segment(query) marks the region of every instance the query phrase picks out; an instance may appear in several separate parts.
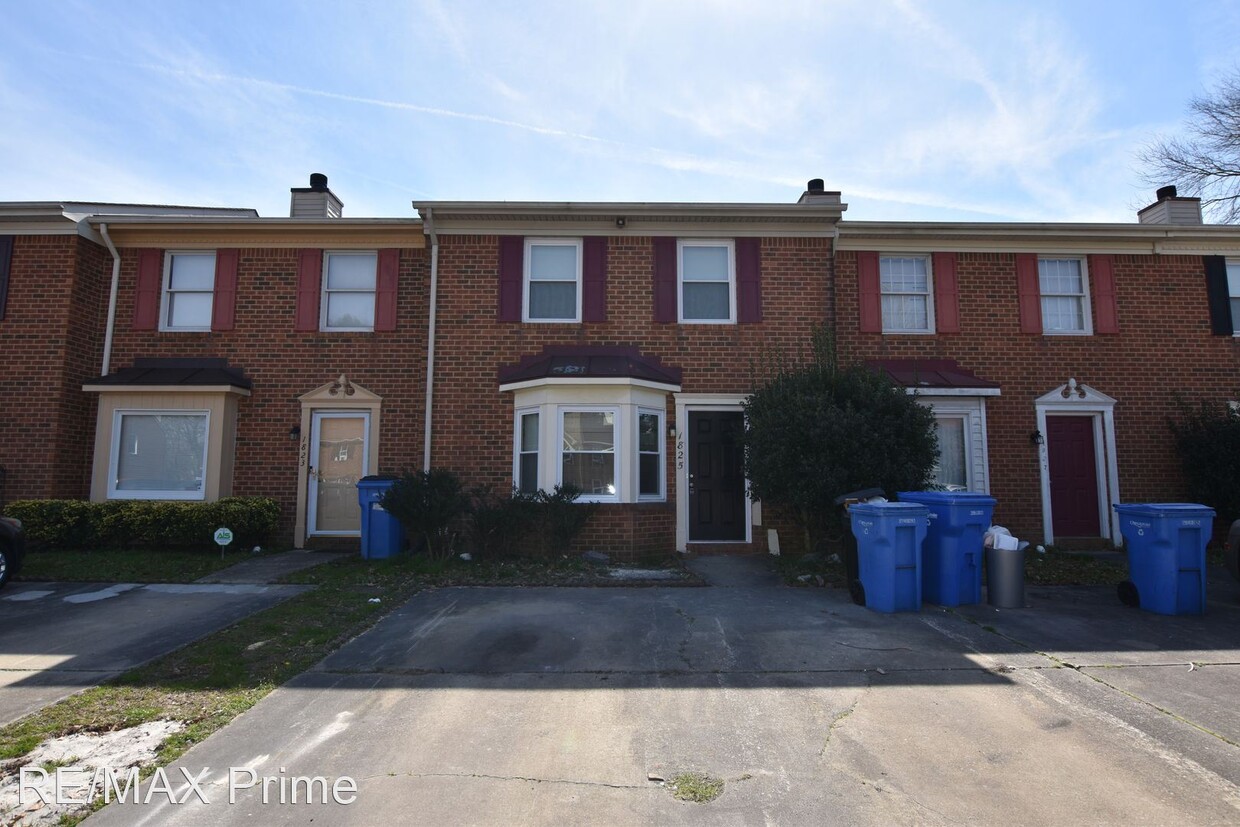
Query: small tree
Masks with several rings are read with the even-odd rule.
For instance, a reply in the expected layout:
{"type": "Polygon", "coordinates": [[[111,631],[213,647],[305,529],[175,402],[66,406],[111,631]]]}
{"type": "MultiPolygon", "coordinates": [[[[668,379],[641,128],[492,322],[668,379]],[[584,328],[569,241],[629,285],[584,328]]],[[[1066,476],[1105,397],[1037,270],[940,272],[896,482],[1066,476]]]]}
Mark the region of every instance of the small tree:
{"type": "Polygon", "coordinates": [[[432,469],[428,471],[405,471],[389,490],[384,493],[381,503],[402,525],[415,550],[424,540],[427,555],[434,559],[444,559],[452,554],[451,530],[456,522],[469,511],[470,499],[459,478],[451,471],[444,469],[432,469]]]}
{"type": "Polygon", "coordinates": [[[1227,524],[1240,517],[1240,413],[1227,404],[1202,402],[1195,409],[1182,403],[1182,421],[1170,423],[1184,471],[1190,498],[1215,509],[1220,523],[1227,524]]]}
{"type": "Polygon", "coordinates": [[[820,333],[812,362],[802,365],[777,364],[771,377],[746,401],[745,469],[753,497],[790,510],[805,531],[807,546],[814,549],[829,534],[837,516],[831,501],[842,493],[877,486],[889,492],[921,489],[927,484],[938,455],[933,412],[879,372],[860,365],[842,368],[836,364],[829,335],[820,333]]]}

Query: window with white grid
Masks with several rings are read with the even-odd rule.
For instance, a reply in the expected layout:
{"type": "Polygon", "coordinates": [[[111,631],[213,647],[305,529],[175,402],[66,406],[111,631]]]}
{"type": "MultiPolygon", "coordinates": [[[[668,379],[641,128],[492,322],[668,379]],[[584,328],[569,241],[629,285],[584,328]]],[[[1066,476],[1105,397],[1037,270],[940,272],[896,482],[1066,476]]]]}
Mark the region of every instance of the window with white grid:
{"type": "Polygon", "coordinates": [[[1038,263],[1043,333],[1052,334],[1085,334],[1091,332],[1091,326],[1087,277],[1082,260],[1078,258],[1040,258],[1038,263]]]}
{"type": "Polygon", "coordinates": [[[1233,332],[1240,335],[1240,260],[1227,260],[1226,267],[1233,332]]]}
{"type": "Polygon", "coordinates": [[[928,256],[881,256],[880,261],[880,282],[883,331],[889,333],[934,333],[934,323],[931,275],[928,256]]]}

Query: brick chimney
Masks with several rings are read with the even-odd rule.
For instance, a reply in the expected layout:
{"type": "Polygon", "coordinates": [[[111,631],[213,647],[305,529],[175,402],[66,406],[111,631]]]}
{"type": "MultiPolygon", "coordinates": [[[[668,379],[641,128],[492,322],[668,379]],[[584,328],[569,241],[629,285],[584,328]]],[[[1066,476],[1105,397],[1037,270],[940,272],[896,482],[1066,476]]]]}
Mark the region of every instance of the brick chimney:
{"type": "Polygon", "coordinates": [[[342,216],[343,203],[329,190],[327,175],[313,172],[310,176],[310,186],[305,188],[291,188],[290,217],[311,219],[338,218],[342,216]]]}
{"type": "Polygon", "coordinates": [[[1198,225],[1203,224],[1200,198],[1186,197],[1179,197],[1175,185],[1160,187],[1156,192],[1156,202],[1138,211],[1138,221],[1142,224],[1155,224],[1198,225]]]}
{"type": "Polygon", "coordinates": [[[825,191],[823,179],[810,179],[807,184],[807,190],[799,197],[798,204],[821,205],[832,205],[839,206],[841,202],[841,193],[837,191],[825,191]]]}

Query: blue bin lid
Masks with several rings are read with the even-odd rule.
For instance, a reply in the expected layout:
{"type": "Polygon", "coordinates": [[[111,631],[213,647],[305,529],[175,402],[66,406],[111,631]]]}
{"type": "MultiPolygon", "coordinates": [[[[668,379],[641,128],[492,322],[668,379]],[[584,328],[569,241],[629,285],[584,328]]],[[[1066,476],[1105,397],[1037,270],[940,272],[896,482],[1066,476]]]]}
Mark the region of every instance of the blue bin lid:
{"type": "Polygon", "coordinates": [[[917,491],[915,492],[898,492],[897,496],[901,501],[919,503],[930,505],[995,505],[998,501],[989,495],[973,492],[927,491],[917,491]]]}
{"type": "Polygon", "coordinates": [[[1122,515],[1127,514],[1140,516],[1169,518],[1203,516],[1215,516],[1215,510],[1202,504],[1186,503],[1130,503],[1112,505],[1116,512],[1122,515]]]}
{"type": "Polygon", "coordinates": [[[849,514],[860,514],[879,517],[884,516],[910,517],[923,516],[928,517],[929,511],[927,507],[921,504],[904,502],[888,502],[884,503],[859,503],[849,506],[849,514]]]}

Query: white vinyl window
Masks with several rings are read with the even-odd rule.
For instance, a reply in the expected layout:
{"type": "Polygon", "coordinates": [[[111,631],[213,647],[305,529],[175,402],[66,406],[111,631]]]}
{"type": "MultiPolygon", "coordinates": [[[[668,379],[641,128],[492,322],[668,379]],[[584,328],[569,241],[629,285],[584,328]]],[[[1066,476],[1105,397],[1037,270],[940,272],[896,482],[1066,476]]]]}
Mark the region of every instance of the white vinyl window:
{"type": "Polygon", "coordinates": [[[560,484],[575,486],[582,491],[581,499],[585,501],[618,501],[617,435],[618,409],[612,408],[586,409],[563,409],[560,413],[560,484]]]}
{"type": "Polygon", "coordinates": [[[1040,258],[1038,262],[1043,332],[1050,334],[1088,334],[1092,332],[1092,326],[1088,290],[1088,279],[1082,258],[1040,258]]]}
{"type": "Polygon", "coordinates": [[[1230,305],[1233,333],[1240,335],[1240,260],[1227,260],[1226,265],[1227,277],[1230,301],[1230,305]]]}
{"type": "Polygon", "coordinates": [[[638,495],[641,500],[664,500],[664,412],[645,409],[639,409],[638,416],[637,451],[638,495]]]}
{"type": "Polygon", "coordinates": [[[168,252],[165,256],[159,329],[163,331],[210,331],[212,318],[216,257],[214,252],[168,252]]]}
{"type": "Polygon", "coordinates": [[[582,244],[579,239],[526,239],[524,269],[525,275],[524,322],[579,322],[581,318],[581,304],[582,244]]]}
{"type": "Polygon", "coordinates": [[[966,416],[940,416],[935,417],[935,428],[940,455],[934,470],[934,482],[948,490],[964,491],[970,489],[969,470],[969,437],[967,425],[968,421],[966,416]]]}
{"type": "Polygon", "coordinates": [[[374,331],[377,260],[377,254],[373,252],[330,252],[325,254],[320,326],[323,331],[374,331]]]}
{"type": "Polygon", "coordinates": [[[932,296],[932,276],[928,256],[881,256],[880,261],[880,278],[882,325],[884,333],[934,333],[934,310],[932,296]]]}
{"type": "Polygon", "coordinates": [[[167,410],[122,410],[115,413],[109,468],[108,498],[114,499],[204,500],[209,420],[209,411],[167,410]]]}
{"type": "Polygon", "coordinates": [[[537,410],[517,411],[516,428],[514,474],[515,487],[521,494],[535,494],[540,488],[539,473],[540,414],[537,410]]]}
{"type": "Polygon", "coordinates": [[[727,324],[736,322],[736,305],[735,262],[734,247],[731,241],[705,241],[679,240],[678,245],[679,305],[679,321],[687,323],[727,324]]]}

